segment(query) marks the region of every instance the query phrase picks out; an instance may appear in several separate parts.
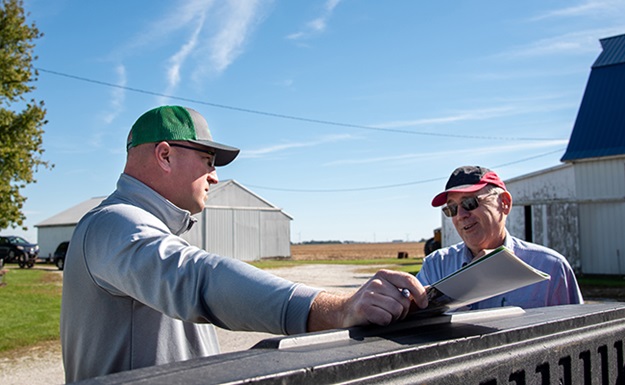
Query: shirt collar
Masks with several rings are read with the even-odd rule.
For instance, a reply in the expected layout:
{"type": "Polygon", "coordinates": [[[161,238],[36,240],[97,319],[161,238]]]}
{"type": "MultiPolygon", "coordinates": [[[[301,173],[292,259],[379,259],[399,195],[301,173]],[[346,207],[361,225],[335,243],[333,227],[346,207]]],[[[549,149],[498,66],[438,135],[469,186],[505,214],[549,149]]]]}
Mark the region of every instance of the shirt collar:
{"type": "Polygon", "coordinates": [[[137,179],[127,174],[123,173],[120,177],[117,184],[117,192],[123,196],[128,198],[133,204],[147,211],[155,216],[165,224],[173,234],[180,235],[189,230],[198,220],[192,216],[189,211],[181,209],[149,187],[137,179]]]}
{"type": "MultiPolygon", "coordinates": [[[[462,267],[469,263],[473,260],[473,255],[465,243],[463,250],[462,251],[462,259],[463,263],[462,267]]],[[[509,233],[507,229],[505,229],[506,233],[505,240],[504,238],[503,246],[511,250],[513,250],[513,243],[512,238],[509,233]]]]}

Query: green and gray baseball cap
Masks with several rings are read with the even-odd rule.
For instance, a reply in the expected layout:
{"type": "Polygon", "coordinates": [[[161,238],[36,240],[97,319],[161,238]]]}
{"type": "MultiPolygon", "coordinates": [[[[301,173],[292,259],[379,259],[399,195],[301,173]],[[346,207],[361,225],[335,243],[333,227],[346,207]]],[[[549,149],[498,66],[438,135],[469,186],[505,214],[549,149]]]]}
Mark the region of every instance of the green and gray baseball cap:
{"type": "Polygon", "coordinates": [[[207,122],[201,114],[191,108],[178,106],[161,106],[148,111],[138,118],[132,127],[127,140],[127,150],[140,144],[165,141],[187,141],[208,147],[215,151],[215,166],[225,166],[235,159],[240,150],[236,148],[222,144],[213,141],[207,122]]]}

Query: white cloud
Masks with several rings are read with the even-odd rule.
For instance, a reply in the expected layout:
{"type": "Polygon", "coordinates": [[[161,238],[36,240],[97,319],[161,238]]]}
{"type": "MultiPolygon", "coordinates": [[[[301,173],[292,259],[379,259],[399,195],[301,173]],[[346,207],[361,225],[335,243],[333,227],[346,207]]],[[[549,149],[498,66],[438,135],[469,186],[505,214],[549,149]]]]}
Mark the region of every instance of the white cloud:
{"type": "Polygon", "coordinates": [[[121,87],[112,88],[111,95],[110,105],[110,109],[104,113],[102,119],[107,125],[112,123],[123,110],[126,92],[122,87],[125,87],[127,85],[127,81],[126,68],[122,64],[115,66],[115,71],[117,78],[116,84],[121,87]]]}
{"type": "MultiPolygon", "coordinates": [[[[247,40],[260,20],[258,12],[259,12],[260,2],[251,0],[244,0],[240,1],[233,1],[227,2],[228,6],[223,8],[220,19],[222,24],[220,29],[211,37],[207,47],[209,51],[208,56],[216,71],[220,72],[226,69],[242,52],[247,40]]],[[[203,67],[198,67],[199,71],[203,67]]],[[[213,22],[217,21],[214,17],[213,22]]]]}
{"type": "Polygon", "coordinates": [[[258,158],[265,155],[288,150],[296,148],[313,147],[329,143],[355,138],[351,135],[343,134],[341,135],[335,135],[325,136],[316,140],[301,142],[292,142],[274,145],[254,150],[246,150],[241,152],[241,158],[258,158]]]}
{"type": "Polygon", "coordinates": [[[162,46],[167,42],[178,37],[177,32],[186,30],[189,25],[195,25],[194,20],[205,18],[205,14],[210,10],[215,0],[188,0],[186,1],[179,1],[175,4],[169,5],[164,8],[165,12],[165,17],[150,22],[145,28],[140,31],[118,52],[113,54],[123,57],[136,54],[142,50],[147,48],[152,49],[162,46]],[[177,10],[173,13],[171,9],[177,10]]]}
{"type": "Polygon", "coordinates": [[[577,16],[588,17],[594,15],[603,16],[607,14],[617,14],[621,15],[625,4],[622,0],[589,0],[579,4],[564,8],[552,10],[533,17],[530,21],[538,21],[546,19],[570,17],[579,17],[577,16]]]}
{"type": "Polygon", "coordinates": [[[327,23],[337,5],[339,4],[341,0],[327,0],[323,8],[321,16],[318,17],[306,23],[302,30],[291,34],[286,37],[292,40],[297,40],[321,33],[325,31],[327,26],[327,23]]]}
{"type": "MultiPolygon", "coordinates": [[[[169,58],[168,63],[168,67],[166,71],[167,75],[167,88],[164,92],[165,95],[169,95],[173,94],[182,77],[181,70],[186,61],[189,56],[197,46],[199,38],[199,34],[203,27],[205,18],[201,15],[197,21],[196,27],[189,38],[174,55],[169,58]]],[[[167,97],[160,97],[159,104],[167,104],[167,97]]]]}
{"type": "Polygon", "coordinates": [[[528,21],[533,22],[545,22],[553,25],[555,19],[578,18],[582,21],[601,17],[603,27],[599,29],[583,29],[578,28],[573,32],[538,40],[529,44],[514,47],[496,56],[511,59],[552,55],[598,53],[600,49],[599,39],[616,35],[622,34],[622,17],[625,12],[625,0],[587,0],[568,7],[550,10],[535,16],[528,21]]]}
{"type": "Polygon", "coordinates": [[[205,76],[211,74],[219,74],[227,69],[244,51],[245,45],[257,26],[263,19],[272,2],[256,0],[226,0],[217,2],[213,0],[180,0],[174,5],[166,7],[166,14],[163,18],[153,21],[119,52],[112,56],[124,58],[124,57],[137,54],[146,49],[156,49],[165,52],[172,43],[178,47],[166,60],[164,64],[167,82],[166,94],[173,94],[178,84],[186,79],[197,82],[205,76]],[[173,7],[176,12],[170,12],[173,7]]]}
{"type": "Polygon", "coordinates": [[[513,111],[513,107],[509,106],[503,107],[470,111],[464,112],[460,112],[446,116],[431,118],[425,118],[412,120],[396,121],[387,122],[373,125],[372,127],[385,128],[396,128],[416,126],[431,125],[451,123],[462,121],[479,120],[484,120],[496,117],[509,115],[513,111]]]}
{"type": "Polygon", "coordinates": [[[456,148],[446,151],[442,148],[432,152],[420,152],[382,157],[366,157],[351,159],[338,160],[325,163],[323,166],[352,165],[385,163],[406,164],[421,163],[425,158],[429,161],[436,159],[447,159],[450,157],[461,159],[465,154],[469,156],[478,153],[482,155],[508,154],[514,151],[532,150],[557,146],[565,146],[569,140],[555,140],[536,142],[519,141],[512,144],[504,145],[477,147],[467,147],[465,150],[456,148]]]}
{"type": "Polygon", "coordinates": [[[398,128],[424,126],[442,125],[452,123],[472,121],[480,121],[504,117],[540,112],[551,112],[573,107],[567,102],[562,101],[563,95],[556,94],[554,95],[546,95],[532,96],[524,99],[520,98],[512,100],[499,101],[500,105],[495,107],[485,108],[454,112],[444,116],[397,121],[391,121],[371,125],[371,127],[384,128],[398,128]]]}
{"type": "Polygon", "coordinates": [[[505,59],[513,59],[553,55],[593,53],[598,53],[600,50],[599,38],[610,36],[616,29],[605,29],[603,30],[588,30],[565,34],[539,40],[525,45],[513,47],[508,50],[494,56],[505,59]]]}

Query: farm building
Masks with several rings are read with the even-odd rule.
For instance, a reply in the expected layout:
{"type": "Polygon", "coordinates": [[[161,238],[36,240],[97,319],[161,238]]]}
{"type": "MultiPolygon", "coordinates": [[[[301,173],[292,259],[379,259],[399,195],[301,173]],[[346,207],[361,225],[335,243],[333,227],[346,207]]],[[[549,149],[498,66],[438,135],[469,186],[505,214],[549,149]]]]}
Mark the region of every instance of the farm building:
{"type": "Polygon", "coordinates": [[[48,259],[52,258],[54,252],[59,244],[65,241],[69,241],[73,233],[74,229],[80,218],[90,210],[100,204],[106,197],[95,197],[80,203],[45,220],[35,225],[37,229],[37,234],[38,244],[40,248],[39,257],[42,259],[48,259]]]}
{"type": "MultiPolygon", "coordinates": [[[[268,257],[279,257],[290,256],[290,223],[292,217],[234,180],[227,180],[213,186],[209,194],[204,211],[196,215],[198,221],[188,233],[182,236],[190,243],[213,253],[248,261],[268,257]]],[[[46,258],[50,257],[59,243],[69,240],[77,223],[83,215],[103,201],[105,196],[87,200],[37,224],[38,238],[41,257],[46,258]]]]}
{"type": "MultiPolygon", "coordinates": [[[[508,219],[507,228],[513,236],[550,247],[565,255],[576,272],[586,274],[602,274],[625,275],[625,238],[622,233],[625,228],[625,107],[625,34],[600,40],[603,50],[593,65],[567,148],[561,160],[564,164],[504,181],[513,196],[513,209],[508,219]]],[[[450,220],[443,217],[443,245],[449,245],[460,241],[450,220]]]]}

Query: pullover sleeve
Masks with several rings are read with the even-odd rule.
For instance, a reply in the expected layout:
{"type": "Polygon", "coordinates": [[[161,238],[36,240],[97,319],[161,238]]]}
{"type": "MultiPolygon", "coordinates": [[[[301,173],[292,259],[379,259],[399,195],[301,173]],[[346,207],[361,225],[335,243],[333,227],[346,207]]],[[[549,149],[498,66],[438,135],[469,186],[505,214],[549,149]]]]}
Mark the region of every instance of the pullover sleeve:
{"type": "Polygon", "coordinates": [[[122,211],[111,205],[92,218],[83,243],[85,263],[94,283],[112,295],[129,297],[171,317],[189,322],[204,323],[209,322],[221,327],[233,330],[250,330],[280,334],[305,333],[309,309],[315,297],[321,290],[288,281],[235,259],[219,256],[190,245],[183,239],[170,233],[166,226],[156,218],[133,206],[126,206],[122,211]]]}

